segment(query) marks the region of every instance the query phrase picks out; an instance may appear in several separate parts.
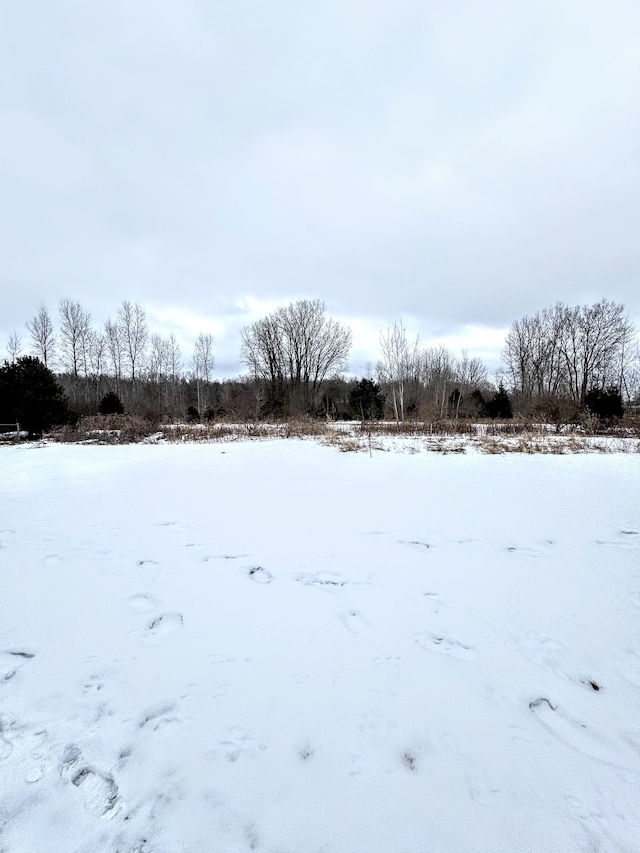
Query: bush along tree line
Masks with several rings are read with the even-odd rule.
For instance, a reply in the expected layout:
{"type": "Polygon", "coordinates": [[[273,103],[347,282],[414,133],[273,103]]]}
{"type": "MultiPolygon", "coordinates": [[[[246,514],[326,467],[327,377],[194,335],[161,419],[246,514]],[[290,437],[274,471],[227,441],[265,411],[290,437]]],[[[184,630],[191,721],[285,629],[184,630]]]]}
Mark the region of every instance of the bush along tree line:
{"type": "Polygon", "coordinates": [[[605,422],[623,416],[625,401],[636,399],[640,387],[638,345],[634,329],[622,305],[604,300],[593,305],[570,307],[561,303],[514,322],[507,335],[496,389],[483,362],[462,352],[459,357],[443,346],[421,346],[419,338],[411,339],[400,320],[380,334],[380,360],[364,379],[345,377],[352,336],[349,327],[328,316],[324,302],[304,299],[285,305],[241,330],[240,353],[247,375],[221,381],[214,379],[213,336],[200,332],[186,364],[174,333],[164,337],[150,331],[144,309],[127,301],[98,329],[80,302],[64,299],[59,302],[57,325],[44,305],[26,325],[30,355],[22,355],[22,340],[14,331],[7,345],[8,359],[0,369],[0,423],[19,421],[33,433],[43,432],[55,424],[89,414],[117,415],[124,412],[150,419],[214,419],[253,420],[307,415],[333,419],[407,419],[510,418],[514,415],[561,423],[588,413],[605,422]]]}

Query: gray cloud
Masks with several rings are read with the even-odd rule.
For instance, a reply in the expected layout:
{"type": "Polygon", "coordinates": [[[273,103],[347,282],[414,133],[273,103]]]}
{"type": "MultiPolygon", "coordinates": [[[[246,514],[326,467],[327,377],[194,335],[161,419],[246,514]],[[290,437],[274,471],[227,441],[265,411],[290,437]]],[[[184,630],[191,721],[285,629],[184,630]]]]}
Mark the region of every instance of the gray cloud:
{"type": "Polygon", "coordinates": [[[298,297],[321,297],[332,313],[357,327],[355,367],[375,358],[376,331],[400,316],[425,338],[455,339],[473,327],[469,349],[496,354],[495,333],[522,315],[561,299],[573,303],[609,298],[624,302],[636,320],[640,319],[640,163],[638,143],[640,127],[640,7],[629,0],[585,4],[571,1],[423,3],[412,0],[344,0],[320,4],[171,2],[40,2],[7,6],[0,35],[0,178],[3,191],[0,203],[0,346],[14,328],[21,330],[43,300],[53,311],[60,296],[78,298],[102,321],[125,298],[138,301],[168,330],[173,323],[187,346],[193,323],[216,327],[218,363],[237,373],[238,331],[262,309],[298,297]]]}

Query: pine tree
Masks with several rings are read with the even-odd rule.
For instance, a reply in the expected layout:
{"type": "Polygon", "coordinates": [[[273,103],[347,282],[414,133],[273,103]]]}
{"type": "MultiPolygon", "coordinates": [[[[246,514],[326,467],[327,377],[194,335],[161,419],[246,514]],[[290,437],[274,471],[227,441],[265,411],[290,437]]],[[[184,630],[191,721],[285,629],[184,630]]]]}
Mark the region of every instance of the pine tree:
{"type": "Polygon", "coordinates": [[[0,369],[0,422],[16,422],[31,434],[41,434],[54,426],[68,423],[71,419],[67,399],[53,372],[38,359],[31,356],[25,356],[17,359],[12,365],[6,362],[0,369]]]}

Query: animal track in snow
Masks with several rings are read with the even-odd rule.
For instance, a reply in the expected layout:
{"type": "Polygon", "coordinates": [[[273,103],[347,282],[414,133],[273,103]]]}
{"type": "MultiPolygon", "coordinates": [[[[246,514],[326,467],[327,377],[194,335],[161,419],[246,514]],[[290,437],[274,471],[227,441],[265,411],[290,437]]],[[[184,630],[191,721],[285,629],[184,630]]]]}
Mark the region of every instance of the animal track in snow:
{"type": "Polygon", "coordinates": [[[231,561],[245,558],[249,555],[245,554],[228,554],[224,553],[225,554],[204,555],[199,559],[203,562],[218,561],[231,561]]]}
{"type": "Polygon", "coordinates": [[[372,661],[375,666],[385,666],[397,664],[401,660],[401,656],[379,656],[373,658],[372,661]]]}
{"type": "Polygon", "coordinates": [[[72,744],[66,748],[60,768],[61,777],[69,781],[80,790],[84,797],[86,811],[93,816],[111,818],[115,816],[122,806],[118,796],[118,789],[113,777],[84,762],[80,749],[72,744]]]}
{"type": "Polygon", "coordinates": [[[350,768],[349,773],[352,778],[358,781],[362,779],[370,768],[370,763],[364,756],[357,754],[352,754],[350,760],[350,768]]]}
{"type": "Polygon", "coordinates": [[[234,763],[240,759],[256,754],[267,749],[266,745],[256,742],[256,740],[239,727],[232,727],[221,737],[216,748],[210,751],[209,755],[216,757],[221,757],[230,763],[234,763]]]}
{"type": "Polygon", "coordinates": [[[499,788],[488,787],[481,781],[473,777],[467,776],[466,779],[468,787],[468,792],[471,799],[476,803],[483,806],[488,807],[492,805],[494,801],[495,795],[501,793],[499,788]]]}
{"type": "Polygon", "coordinates": [[[100,675],[93,674],[88,677],[83,685],[83,695],[98,693],[103,690],[105,685],[100,675]]]}
{"type": "Polygon", "coordinates": [[[417,759],[415,754],[411,750],[406,750],[402,756],[402,762],[410,771],[415,772],[417,769],[417,759]]]}
{"type": "Polygon", "coordinates": [[[460,660],[470,661],[476,659],[476,651],[474,647],[466,645],[452,638],[444,637],[436,634],[427,633],[414,635],[415,641],[423,650],[445,655],[460,660]]]}
{"type": "Polygon", "coordinates": [[[298,750],[298,754],[299,758],[303,761],[307,761],[315,755],[315,750],[310,744],[306,744],[298,750]]]}

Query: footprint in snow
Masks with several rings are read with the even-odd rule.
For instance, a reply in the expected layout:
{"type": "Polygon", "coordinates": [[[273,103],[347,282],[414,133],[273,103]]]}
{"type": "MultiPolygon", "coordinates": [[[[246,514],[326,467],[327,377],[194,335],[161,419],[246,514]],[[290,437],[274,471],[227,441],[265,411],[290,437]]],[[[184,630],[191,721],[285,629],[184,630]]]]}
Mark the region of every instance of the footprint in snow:
{"type": "Polygon", "coordinates": [[[358,754],[352,754],[350,758],[350,765],[349,774],[355,781],[364,781],[373,769],[370,761],[362,755],[358,754]]]}
{"type": "Polygon", "coordinates": [[[506,550],[511,553],[516,553],[523,556],[537,558],[541,556],[541,552],[535,549],[530,548],[526,547],[519,547],[511,545],[512,546],[507,546],[506,550]]]}
{"type": "Polygon", "coordinates": [[[225,732],[219,740],[215,748],[206,753],[211,757],[220,757],[230,763],[234,763],[241,759],[256,755],[259,751],[263,751],[267,749],[266,745],[259,743],[251,736],[239,727],[232,727],[225,732]]]}
{"type": "Polygon", "coordinates": [[[565,649],[564,644],[555,638],[537,634],[538,633],[532,633],[526,636],[524,641],[520,646],[524,655],[531,663],[544,669],[550,669],[555,671],[560,662],[565,649]]]}
{"type": "Polygon", "coordinates": [[[18,671],[25,663],[34,658],[35,654],[25,650],[8,650],[0,653],[0,683],[9,681],[15,676],[18,671]]]}
{"type": "Polygon", "coordinates": [[[272,582],[273,578],[272,574],[261,566],[255,566],[248,569],[248,576],[254,581],[261,584],[268,584],[272,582]]]}
{"type": "Polygon", "coordinates": [[[154,731],[167,724],[181,722],[180,718],[174,713],[175,709],[175,705],[171,703],[163,703],[148,708],[144,713],[138,725],[140,729],[145,728],[154,731]]]}
{"type": "Polygon", "coordinates": [[[334,591],[345,586],[347,582],[343,577],[336,573],[328,572],[322,572],[320,573],[302,573],[294,577],[296,581],[305,585],[323,588],[330,591],[334,591]]]}
{"type": "Polygon", "coordinates": [[[180,630],[183,625],[183,617],[181,613],[177,612],[164,612],[149,622],[142,633],[142,638],[146,643],[151,644],[162,642],[169,636],[180,630]]]}
{"type": "Polygon", "coordinates": [[[68,781],[80,791],[83,796],[86,811],[96,817],[113,818],[120,810],[122,804],[118,796],[118,788],[112,776],[85,762],[79,749],[73,745],[69,745],[66,749],[59,770],[61,777],[68,781]]]}
{"type": "MultiPolygon", "coordinates": [[[[635,849],[635,846],[629,847],[625,842],[629,832],[628,820],[615,801],[601,800],[597,805],[592,801],[581,798],[572,793],[564,798],[570,813],[581,828],[584,835],[585,842],[582,849],[598,851],[605,850],[626,850],[635,849]]],[[[637,787],[638,779],[634,778],[632,782],[637,787]]]]}
{"type": "Polygon", "coordinates": [[[395,665],[401,660],[401,656],[379,656],[373,658],[372,661],[375,666],[384,666],[395,665]]]}
{"type": "Polygon", "coordinates": [[[466,645],[452,638],[442,636],[437,634],[426,633],[424,634],[416,634],[414,637],[415,642],[426,651],[445,655],[460,660],[470,661],[476,659],[476,651],[474,647],[466,645]]]}
{"type": "Polygon", "coordinates": [[[4,731],[1,721],[0,724],[0,762],[4,761],[10,756],[13,751],[13,745],[4,735],[4,731]]]}
{"type": "Polygon", "coordinates": [[[439,597],[438,594],[431,592],[424,592],[423,595],[427,601],[432,607],[435,614],[439,614],[441,607],[449,607],[450,605],[439,597]]]}
{"type": "Polygon", "coordinates": [[[127,601],[128,605],[132,610],[140,612],[150,611],[151,610],[158,606],[159,602],[153,595],[142,593],[131,596],[127,601]]]}
{"type": "Polygon", "coordinates": [[[466,778],[469,796],[476,804],[488,807],[493,804],[495,796],[501,793],[500,789],[496,787],[489,787],[481,781],[476,778],[467,776],[466,778]]]}
{"type": "Polygon", "coordinates": [[[245,558],[249,555],[245,554],[230,554],[225,553],[221,554],[206,554],[200,557],[201,562],[220,561],[231,561],[245,558]]]}
{"type": "Polygon", "coordinates": [[[433,546],[425,541],[417,540],[399,540],[399,544],[405,545],[411,547],[415,550],[423,551],[431,549],[433,546]]]}
{"type": "Polygon", "coordinates": [[[370,625],[358,610],[353,609],[342,615],[340,617],[343,624],[349,632],[357,636],[369,633],[370,629],[370,625]]]}
{"type": "Polygon", "coordinates": [[[566,746],[588,757],[614,767],[618,767],[615,757],[615,749],[609,746],[606,738],[591,730],[583,723],[568,713],[564,709],[547,697],[539,697],[529,702],[529,709],[540,724],[558,740],[566,746]]]}

